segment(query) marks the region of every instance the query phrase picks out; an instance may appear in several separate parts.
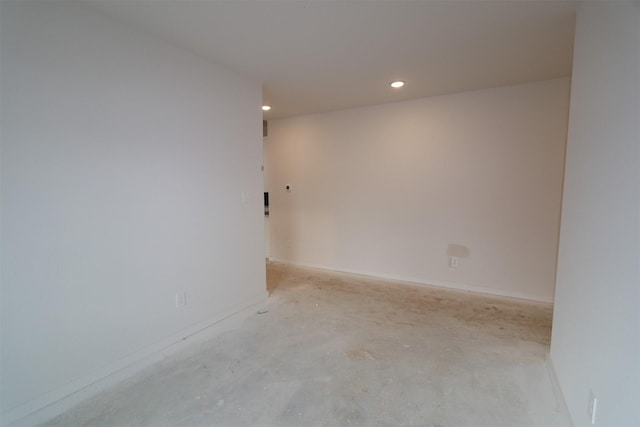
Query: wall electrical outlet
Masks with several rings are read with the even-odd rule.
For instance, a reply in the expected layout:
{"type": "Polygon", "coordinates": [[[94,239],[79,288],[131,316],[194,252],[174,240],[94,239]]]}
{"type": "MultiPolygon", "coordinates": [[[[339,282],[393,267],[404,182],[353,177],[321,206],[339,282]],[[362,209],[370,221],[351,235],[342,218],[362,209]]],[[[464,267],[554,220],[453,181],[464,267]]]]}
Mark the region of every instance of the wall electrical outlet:
{"type": "Polygon", "coordinates": [[[593,391],[589,389],[589,395],[588,414],[590,421],[591,424],[594,425],[596,421],[597,405],[597,399],[593,391]]]}
{"type": "Polygon", "coordinates": [[[454,256],[450,257],[449,258],[449,267],[452,268],[457,268],[458,266],[458,261],[459,261],[458,257],[452,257],[454,256]]]}
{"type": "Polygon", "coordinates": [[[176,293],[175,298],[176,309],[177,308],[188,305],[187,304],[187,295],[186,291],[183,291],[176,293]]]}

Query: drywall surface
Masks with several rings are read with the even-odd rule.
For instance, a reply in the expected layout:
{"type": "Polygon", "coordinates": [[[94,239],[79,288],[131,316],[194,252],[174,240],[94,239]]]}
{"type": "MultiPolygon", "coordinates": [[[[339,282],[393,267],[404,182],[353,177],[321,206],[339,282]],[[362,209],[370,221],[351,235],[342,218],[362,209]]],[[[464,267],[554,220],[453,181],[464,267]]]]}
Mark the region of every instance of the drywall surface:
{"type": "Polygon", "coordinates": [[[546,301],[553,299],[569,94],[569,78],[560,79],[279,120],[270,121],[268,176],[270,193],[271,259],[327,268],[546,301]],[[458,268],[449,268],[448,257],[458,257],[458,268]]]}
{"type": "Polygon", "coordinates": [[[640,112],[640,4],[619,2],[586,2],[580,6],[577,17],[568,142],[551,352],[551,358],[575,425],[591,425],[588,410],[590,389],[597,399],[595,425],[618,426],[640,425],[640,291],[640,112]]]}
{"type": "Polygon", "coordinates": [[[130,357],[195,327],[203,327],[266,296],[263,242],[261,100],[261,85],[132,30],[75,2],[2,2],[2,417],[5,424],[62,396],[59,392],[70,384],[84,385],[97,372],[105,372],[130,357]],[[176,297],[186,293],[186,305],[176,308],[176,297]]]}

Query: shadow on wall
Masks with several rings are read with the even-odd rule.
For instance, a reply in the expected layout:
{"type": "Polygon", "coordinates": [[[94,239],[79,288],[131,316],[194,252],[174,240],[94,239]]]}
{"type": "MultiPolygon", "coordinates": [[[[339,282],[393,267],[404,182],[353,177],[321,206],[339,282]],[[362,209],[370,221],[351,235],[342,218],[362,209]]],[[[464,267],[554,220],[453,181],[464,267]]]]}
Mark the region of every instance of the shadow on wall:
{"type": "Polygon", "coordinates": [[[470,251],[468,247],[462,245],[456,244],[449,244],[447,250],[447,257],[467,258],[469,257],[470,251]]]}

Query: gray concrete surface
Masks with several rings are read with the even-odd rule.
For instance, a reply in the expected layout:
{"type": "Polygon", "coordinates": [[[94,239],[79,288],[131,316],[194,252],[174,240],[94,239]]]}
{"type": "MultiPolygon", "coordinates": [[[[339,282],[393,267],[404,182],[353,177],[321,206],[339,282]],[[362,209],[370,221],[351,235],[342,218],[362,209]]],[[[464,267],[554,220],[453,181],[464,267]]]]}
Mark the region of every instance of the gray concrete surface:
{"type": "Polygon", "coordinates": [[[434,427],[475,426],[569,426],[568,417],[554,393],[545,364],[551,332],[552,305],[407,284],[360,276],[268,263],[268,282],[271,296],[265,306],[266,313],[251,315],[242,326],[166,359],[121,384],[86,401],[44,425],[51,426],[426,426],[434,427]]]}

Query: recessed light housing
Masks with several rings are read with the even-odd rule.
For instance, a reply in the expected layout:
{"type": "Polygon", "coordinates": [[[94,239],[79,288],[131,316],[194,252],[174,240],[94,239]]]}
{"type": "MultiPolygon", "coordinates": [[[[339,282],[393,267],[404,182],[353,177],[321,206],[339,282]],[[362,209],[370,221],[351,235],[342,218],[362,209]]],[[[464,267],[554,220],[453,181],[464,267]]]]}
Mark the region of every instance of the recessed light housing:
{"type": "Polygon", "coordinates": [[[267,111],[271,110],[271,106],[267,105],[263,105],[262,108],[263,111],[267,111]]]}
{"type": "Polygon", "coordinates": [[[403,81],[393,81],[390,85],[391,87],[396,88],[400,88],[404,86],[405,84],[405,82],[403,81]]]}

